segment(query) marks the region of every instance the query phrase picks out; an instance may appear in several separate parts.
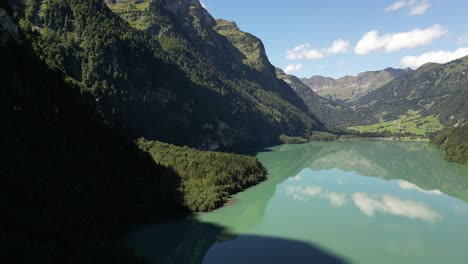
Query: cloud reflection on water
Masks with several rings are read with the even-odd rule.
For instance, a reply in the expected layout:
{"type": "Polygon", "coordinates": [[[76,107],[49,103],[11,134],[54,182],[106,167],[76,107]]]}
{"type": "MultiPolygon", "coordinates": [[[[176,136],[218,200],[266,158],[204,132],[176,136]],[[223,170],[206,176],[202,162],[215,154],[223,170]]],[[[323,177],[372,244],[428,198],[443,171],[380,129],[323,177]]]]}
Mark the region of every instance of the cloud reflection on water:
{"type": "Polygon", "coordinates": [[[398,184],[401,189],[408,190],[415,190],[423,193],[435,195],[439,195],[443,194],[441,191],[437,190],[425,190],[414,184],[410,182],[402,180],[398,180],[398,184]]]}
{"type": "Polygon", "coordinates": [[[435,222],[441,218],[441,215],[428,207],[424,204],[410,200],[405,200],[389,195],[381,195],[372,197],[365,193],[353,193],[352,198],[355,204],[365,216],[373,217],[377,211],[378,212],[383,213],[406,217],[412,219],[417,219],[429,222],[435,222]]]}
{"type": "MultiPolygon", "coordinates": [[[[423,203],[409,199],[404,199],[387,194],[379,194],[373,195],[363,192],[351,192],[348,194],[329,190],[319,185],[309,184],[305,184],[306,178],[311,181],[311,177],[304,177],[300,174],[289,179],[291,184],[285,186],[286,195],[298,201],[306,202],[313,198],[319,198],[328,200],[333,207],[343,207],[347,202],[347,197],[350,196],[353,202],[363,214],[369,217],[373,217],[378,213],[388,214],[405,217],[411,219],[421,220],[427,222],[435,222],[441,218],[441,215],[423,203]]],[[[400,189],[417,191],[429,195],[439,195],[443,194],[440,190],[425,190],[410,182],[402,180],[397,180],[397,185],[400,189]]],[[[313,178],[317,180],[318,176],[313,178]]]]}
{"type": "Polygon", "coordinates": [[[285,187],[286,194],[294,199],[301,201],[307,201],[308,198],[313,197],[318,197],[328,199],[334,207],[340,207],[346,204],[346,195],[334,192],[330,192],[326,190],[319,186],[313,186],[311,185],[307,186],[303,186],[289,185],[285,187]]]}

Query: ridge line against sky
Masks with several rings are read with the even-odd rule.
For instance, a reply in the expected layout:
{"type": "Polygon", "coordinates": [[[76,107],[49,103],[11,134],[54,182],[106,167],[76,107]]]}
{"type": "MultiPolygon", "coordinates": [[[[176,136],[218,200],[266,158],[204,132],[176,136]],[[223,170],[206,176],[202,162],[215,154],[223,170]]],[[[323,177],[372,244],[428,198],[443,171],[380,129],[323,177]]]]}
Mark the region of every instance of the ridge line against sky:
{"type": "Polygon", "coordinates": [[[251,0],[224,1],[214,0],[203,0],[203,5],[216,17],[236,21],[241,30],[251,33],[261,38],[265,45],[270,62],[287,72],[302,77],[317,75],[329,76],[336,78],[371,70],[380,70],[388,67],[401,68],[410,67],[414,69],[428,62],[444,63],[468,55],[468,33],[466,13],[468,9],[468,1],[458,0],[387,0],[379,1],[363,0],[349,1],[331,0],[325,1],[291,0],[286,3],[281,1],[251,0]]]}

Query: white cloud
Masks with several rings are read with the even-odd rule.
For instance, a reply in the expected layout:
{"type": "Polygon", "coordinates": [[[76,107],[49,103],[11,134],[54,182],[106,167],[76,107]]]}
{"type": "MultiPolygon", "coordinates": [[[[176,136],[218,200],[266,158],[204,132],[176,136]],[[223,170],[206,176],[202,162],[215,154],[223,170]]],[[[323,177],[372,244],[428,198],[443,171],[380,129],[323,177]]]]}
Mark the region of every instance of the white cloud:
{"type": "Polygon", "coordinates": [[[465,35],[461,36],[460,36],[457,41],[459,45],[463,45],[468,44],[468,34],[465,35]]]}
{"type": "Polygon", "coordinates": [[[322,49],[315,49],[309,44],[304,44],[297,46],[292,49],[286,51],[286,58],[290,60],[302,60],[300,59],[314,60],[321,59],[327,56],[336,54],[347,53],[350,45],[350,42],[342,39],[338,39],[333,41],[330,47],[322,49]]]}
{"type": "Polygon", "coordinates": [[[441,217],[438,213],[434,211],[425,205],[411,200],[402,200],[396,197],[388,195],[384,195],[378,198],[374,198],[364,193],[355,193],[351,196],[356,206],[360,209],[362,213],[369,217],[373,217],[377,212],[394,215],[406,217],[412,219],[417,219],[422,220],[428,222],[434,222],[440,219],[441,217]]]}
{"type": "Polygon", "coordinates": [[[307,186],[303,187],[299,186],[291,186],[291,185],[286,187],[286,193],[289,194],[299,194],[305,196],[314,196],[318,195],[322,193],[322,188],[317,186],[307,186]]]}
{"type": "Polygon", "coordinates": [[[439,195],[443,194],[441,191],[437,190],[425,190],[414,184],[406,181],[400,180],[399,179],[398,184],[401,189],[408,190],[415,190],[423,193],[435,195],[439,195]]]}
{"type": "Polygon", "coordinates": [[[289,74],[295,72],[296,72],[302,69],[302,65],[300,64],[290,64],[289,66],[288,64],[284,70],[285,73],[289,74]]]}
{"type": "Polygon", "coordinates": [[[431,6],[429,1],[427,0],[422,0],[418,2],[415,0],[402,0],[400,1],[394,2],[394,3],[384,9],[385,12],[391,12],[404,8],[410,8],[409,15],[421,15],[425,13],[431,6]]]}
{"type": "Polygon", "coordinates": [[[402,0],[400,1],[394,2],[393,4],[385,8],[385,12],[390,12],[398,10],[402,8],[414,5],[416,1],[414,0],[402,0]]]}
{"type": "Polygon", "coordinates": [[[310,44],[304,44],[297,46],[291,50],[286,51],[286,58],[292,60],[306,59],[310,60],[321,59],[325,56],[324,55],[321,51],[314,49],[312,49],[310,44]]]}
{"type": "Polygon", "coordinates": [[[350,45],[350,42],[342,39],[336,39],[338,40],[334,40],[331,46],[327,50],[327,54],[334,54],[347,53],[350,45]]]}
{"type": "Polygon", "coordinates": [[[429,1],[425,0],[422,1],[416,5],[412,7],[409,13],[411,15],[420,15],[425,14],[425,12],[429,9],[431,5],[430,5],[429,1]]]}
{"type": "Polygon", "coordinates": [[[387,34],[380,36],[378,30],[371,31],[367,33],[360,39],[355,48],[354,52],[359,55],[363,55],[375,52],[382,51],[388,53],[429,45],[435,40],[447,34],[447,30],[439,25],[433,25],[432,27],[425,29],[416,29],[406,32],[387,34]]]}
{"type": "Polygon", "coordinates": [[[319,186],[303,186],[305,187],[299,186],[289,185],[285,187],[286,194],[296,200],[301,201],[307,201],[308,198],[315,197],[321,198],[329,200],[333,207],[340,207],[346,204],[346,195],[333,192],[329,192],[323,189],[319,186]]]}
{"type": "Polygon", "coordinates": [[[344,194],[340,194],[332,192],[333,193],[327,193],[325,197],[330,201],[333,206],[338,207],[339,207],[343,206],[346,202],[346,197],[344,194]]]}
{"type": "Polygon", "coordinates": [[[406,67],[417,68],[425,64],[430,62],[435,63],[446,63],[465,56],[468,56],[468,47],[463,47],[465,48],[460,48],[452,52],[450,51],[436,51],[425,53],[419,56],[406,56],[401,59],[400,63],[406,67]]]}

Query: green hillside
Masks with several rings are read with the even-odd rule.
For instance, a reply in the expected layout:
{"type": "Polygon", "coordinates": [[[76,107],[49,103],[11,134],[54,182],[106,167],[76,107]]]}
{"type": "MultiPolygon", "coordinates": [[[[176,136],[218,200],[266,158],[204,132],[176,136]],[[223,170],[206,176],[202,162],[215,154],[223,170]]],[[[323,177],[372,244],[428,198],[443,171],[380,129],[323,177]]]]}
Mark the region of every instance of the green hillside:
{"type": "MultiPolygon", "coordinates": [[[[320,123],[307,109],[303,102],[290,88],[274,76],[274,70],[265,57],[249,58],[249,64],[258,63],[271,66],[260,72],[244,63],[244,54],[231,42],[215,30],[217,23],[198,1],[108,1],[104,4],[101,0],[71,1],[46,0],[41,2],[25,1],[25,9],[18,7],[17,12],[21,27],[33,44],[35,52],[51,67],[60,71],[69,79],[92,93],[98,103],[102,118],[112,126],[121,126],[127,128],[135,138],[144,137],[148,139],[201,148],[239,151],[249,147],[277,144],[281,134],[296,136],[308,134],[312,130],[320,129],[320,123]]],[[[245,45],[255,40],[260,53],[265,51],[257,38],[247,38],[245,45]]]]}
{"type": "Polygon", "coordinates": [[[368,114],[364,111],[360,112],[356,112],[349,107],[345,106],[330,99],[322,97],[316,93],[295,76],[286,74],[280,69],[276,69],[276,73],[278,78],[286,82],[305,102],[310,112],[316,116],[326,125],[331,128],[334,127],[343,127],[350,123],[359,122],[365,119],[368,114]]]}
{"type": "Polygon", "coordinates": [[[367,111],[373,113],[374,116],[366,120],[362,120],[360,124],[369,123],[367,124],[375,123],[379,118],[384,121],[390,121],[395,120],[409,111],[414,111],[419,113],[422,117],[433,116],[438,116],[439,121],[446,126],[451,126],[457,124],[465,123],[468,115],[468,80],[466,73],[468,69],[468,56],[445,64],[432,64],[424,65],[412,73],[397,79],[357,100],[353,106],[358,111],[367,111]]]}
{"type": "Polygon", "coordinates": [[[468,127],[465,125],[445,130],[438,133],[431,139],[431,143],[445,150],[446,153],[445,158],[450,161],[455,162],[461,163],[468,164],[468,127]]]}
{"type": "MultiPolygon", "coordinates": [[[[221,206],[230,195],[265,179],[266,171],[255,158],[233,154],[202,151],[158,142],[139,142],[143,151],[133,142],[138,135],[147,135],[172,142],[188,142],[203,148],[237,148],[251,142],[255,146],[279,141],[279,135],[284,132],[306,134],[319,123],[305,111],[303,103],[288,87],[274,77],[261,82],[279,82],[274,91],[266,90],[258,83],[256,88],[266,95],[263,103],[246,91],[206,78],[222,74],[216,71],[203,76],[205,68],[198,67],[196,72],[184,71],[154,37],[135,29],[113,13],[100,1],[51,1],[14,1],[13,9],[0,2],[0,93],[1,111],[0,144],[2,148],[1,185],[1,208],[5,214],[2,218],[0,242],[5,251],[4,256],[25,263],[142,263],[118,241],[131,228],[137,224],[162,220],[192,211],[207,211],[221,206]],[[224,120],[235,120],[244,134],[231,128],[233,123],[217,120],[224,114],[228,116],[224,120]],[[222,112],[223,102],[236,105],[236,112],[222,112]],[[259,129],[272,129],[265,134],[266,140],[256,138],[259,129]],[[272,120],[267,119],[281,116],[292,111],[292,119],[272,120]],[[224,137],[223,130],[236,135],[232,138],[224,137]],[[218,144],[210,135],[227,140],[218,144]],[[199,122],[205,125],[200,128],[189,122],[199,122]],[[201,84],[214,81],[209,88],[201,84]],[[196,79],[196,73],[205,79],[196,79]],[[287,123],[294,119],[299,123],[287,123]],[[210,124],[214,119],[216,126],[210,124]]],[[[197,54],[199,61],[192,61],[192,65],[209,62],[197,54]]],[[[191,57],[187,57],[181,63],[188,62],[191,57]]]]}
{"type": "Polygon", "coordinates": [[[354,127],[350,127],[350,129],[355,130],[361,133],[382,133],[386,132],[394,134],[404,134],[408,133],[420,136],[426,136],[433,133],[444,129],[444,126],[440,122],[436,116],[431,116],[431,115],[424,117],[415,112],[409,111],[404,115],[400,116],[400,118],[395,120],[389,121],[385,121],[370,125],[366,125],[354,127]]]}

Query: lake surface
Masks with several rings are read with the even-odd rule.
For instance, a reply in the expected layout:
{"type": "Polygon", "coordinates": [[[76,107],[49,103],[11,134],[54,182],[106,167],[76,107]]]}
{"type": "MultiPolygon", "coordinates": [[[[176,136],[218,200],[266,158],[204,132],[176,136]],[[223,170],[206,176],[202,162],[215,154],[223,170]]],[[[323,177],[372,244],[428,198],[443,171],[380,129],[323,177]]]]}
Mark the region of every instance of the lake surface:
{"type": "Polygon", "coordinates": [[[210,213],[201,214],[192,219],[162,225],[142,227],[130,234],[128,241],[138,255],[144,256],[152,263],[192,263],[196,264],[233,263],[398,263],[468,263],[468,167],[444,161],[442,152],[422,143],[370,141],[351,141],[347,142],[321,142],[299,145],[285,145],[265,150],[257,156],[269,171],[269,180],[235,196],[235,203],[210,213]]]}

